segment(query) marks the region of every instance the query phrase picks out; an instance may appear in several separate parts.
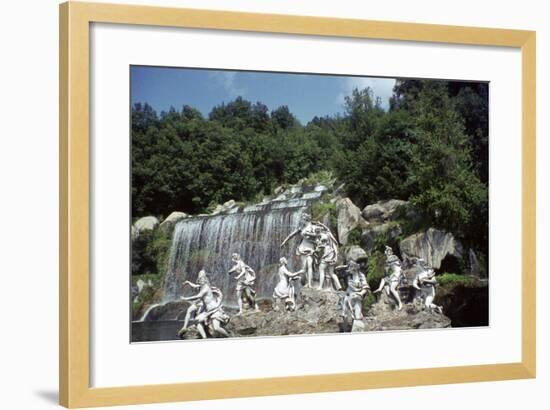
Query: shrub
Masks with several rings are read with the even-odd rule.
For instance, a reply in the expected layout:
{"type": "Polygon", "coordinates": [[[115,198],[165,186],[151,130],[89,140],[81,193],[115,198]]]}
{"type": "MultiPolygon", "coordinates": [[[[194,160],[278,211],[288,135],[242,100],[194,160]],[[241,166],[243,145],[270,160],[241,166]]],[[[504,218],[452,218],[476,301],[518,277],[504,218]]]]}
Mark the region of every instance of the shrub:
{"type": "Polygon", "coordinates": [[[304,185],[314,185],[321,184],[326,186],[331,185],[334,181],[334,176],[332,171],[322,170],[315,173],[310,174],[304,181],[304,185]]]}
{"type": "Polygon", "coordinates": [[[385,258],[384,254],[376,249],[369,258],[367,266],[367,276],[366,274],[367,281],[372,290],[373,289],[377,288],[381,280],[384,276],[385,272],[384,273],[385,258]]]}
{"type": "Polygon", "coordinates": [[[347,245],[349,246],[354,245],[361,245],[362,233],[361,229],[356,227],[357,228],[355,228],[349,232],[348,237],[347,245]]]}
{"type": "Polygon", "coordinates": [[[445,272],[437,276],[437,281],[439,285],[444,286],[463,286],[468,288],[475,287],[479,285],[479,281],[477,278],[470,276],[445,272]]]}
{"type": "Polygon", "coordinates": [[[336,208],[335,204],[319,202],[312,205],[312,209],[311,211],[313,220],[320,221],[328,214],[330,220],[330,224],[329,228],[334,231],[338,230],[337,229],[337,217],[336,208]]]}

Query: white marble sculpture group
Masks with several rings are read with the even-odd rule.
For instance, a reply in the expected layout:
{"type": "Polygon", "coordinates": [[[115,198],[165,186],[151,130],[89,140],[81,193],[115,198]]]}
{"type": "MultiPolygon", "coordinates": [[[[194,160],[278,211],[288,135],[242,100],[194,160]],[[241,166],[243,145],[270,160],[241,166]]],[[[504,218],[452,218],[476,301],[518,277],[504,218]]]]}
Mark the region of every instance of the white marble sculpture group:
{"type": "MultiPolygon", "coordinates": [[[[341,301],[341,315],[352,322],[352,330],[363,326],[363,311],[364,299],[371,291],[360,265],[354,261],[349,261],[346,265],[336,266],[338,255],[338,243],[327,226],[312,220],[310,215],[303,213],[299,227],[280,244],[282,249],[294,235],[299,237],[299,244],[296,249],[296,255],[300,257],[301,269],[295,272],[289,271],[287,258],[281,257],[279,261],[278,281],[273,291],[273,310],[293,312],[297,309],[298,283],[304,274],[304,287],[313,288],[314,278],[318,278],[317,289],[327,291],[342,291],[341,279],[347,285],[341,301]]],[[[228,331],[224,327],[229,321],[229,315],[223,311],[223,295],[220,289],[212,286],[205,271],[201,270],[198,274],[197,284],[187,281],[183,284],[199,291],[196,295],[181,298],[191,303],[187,310],[183,326],[179,332],[180,337],[186,333],[191,323],[196,327],[201,337],[229,337],[228,331]]],[[[231,257],[233,265],[227,274],[233,275],[236,282],[235,291],[240,315],[248,311],[259,311],[254,287],[256,282],[256,272],[244,262],[238,254],[234,253],[231,257]]],[[[397,311],[403,308],[399,288],[404,278],[401,260],[393,252],[392,247],[386,246],[385,274],[374,294],[384,291],[395,302],[397,311]]],[[[421,259],[415,259],[414,264],[419,269],[412,285],[417,291],[425,309],[432,312],[442,313],[442,307],[434,304],[436,280],[434,270],[421,259]]]]}

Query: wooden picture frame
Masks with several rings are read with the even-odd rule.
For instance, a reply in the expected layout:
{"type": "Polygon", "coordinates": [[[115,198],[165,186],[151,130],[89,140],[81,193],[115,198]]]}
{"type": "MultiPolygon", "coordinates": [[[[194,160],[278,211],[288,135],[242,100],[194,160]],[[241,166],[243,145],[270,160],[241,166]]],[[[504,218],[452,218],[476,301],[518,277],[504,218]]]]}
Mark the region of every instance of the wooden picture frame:
{"type": "Polygon", "coordinates": [[[484,381],[534,378],[536,366],[535,231],[535,155],[535,32],[528,31],[326,18],[122,5],[70,2],[60,4],[60,308],[60,403],[68,408],[274,395],[484,381]],[[515,363],[338,374],[191,383],[118,387],[114,388],[90,388],[90,355],[89,329],[90,317],[89,276],[90,248],[90,205],[89,104],[90,60],[89,31],[91,22],[279,33],[458,44],[512,47],[521,49],[522,69],[522,289],[522,352],[521,361],[515,363]]]}

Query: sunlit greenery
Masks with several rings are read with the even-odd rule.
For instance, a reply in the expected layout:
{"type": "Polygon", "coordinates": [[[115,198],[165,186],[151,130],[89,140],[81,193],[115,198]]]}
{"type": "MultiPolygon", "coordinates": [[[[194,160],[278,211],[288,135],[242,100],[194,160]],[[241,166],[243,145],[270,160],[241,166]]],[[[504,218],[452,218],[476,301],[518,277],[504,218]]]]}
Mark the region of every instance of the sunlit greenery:
{"type": "MultiPolygon", "coordinates": [[[[488,229],[488,84],[423,80],[398,80],[388,109],[384,109],[369,88],[354,91],[345,100],[343,114],[313,118],[308,124],[301,124],[285,105],[270,112],[262,102],[253,103],[239,97],[230,102],[214,107],[207,117],[188,105],[157,114],[147,103],[135,104],[132,109],[132,217],[151,215],[164,217],[175,210],[193,213],[201,213],[230,199],[245,203],[272,193],[277,186],[291,184],[305,178],[307,182],[328,183],[334,179],[345,184],[345,192],[359,208],[379,200],[394,198],[408,200],[417,207],[422,225],[439,227],[452,232],[466,244],[487,253],[488,229]]],[[[335,217],[330,209],[313,209],[317,216],[328,213],[335,217]]]]}

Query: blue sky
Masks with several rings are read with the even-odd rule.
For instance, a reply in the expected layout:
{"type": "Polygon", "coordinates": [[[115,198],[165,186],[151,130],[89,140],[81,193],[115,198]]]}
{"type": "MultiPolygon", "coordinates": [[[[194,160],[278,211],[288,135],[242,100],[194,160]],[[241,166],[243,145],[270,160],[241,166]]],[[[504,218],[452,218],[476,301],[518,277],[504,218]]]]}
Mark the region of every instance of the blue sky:
{"type": "Polygon", "coordinates": [[[332,115],[343,112],[344,97],[351,94],[353,88],[371,87],[375,95],[380,97],[386,108],[395,80],[383,78],[298,74],[212,70],[160,67],[132,66],[130,70],[131,78],[131,102],[149,103],[157,112],[166,111],[172,106],[178,110],[184,105],[189,105],[199,110],[206,116],[214,106],[231,101],[240,96],[254,103],[259,101],[267,105],[270,110],[286,104],[303,125],[316,116],[332,115]]]}

